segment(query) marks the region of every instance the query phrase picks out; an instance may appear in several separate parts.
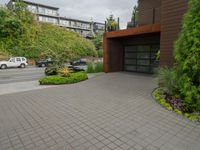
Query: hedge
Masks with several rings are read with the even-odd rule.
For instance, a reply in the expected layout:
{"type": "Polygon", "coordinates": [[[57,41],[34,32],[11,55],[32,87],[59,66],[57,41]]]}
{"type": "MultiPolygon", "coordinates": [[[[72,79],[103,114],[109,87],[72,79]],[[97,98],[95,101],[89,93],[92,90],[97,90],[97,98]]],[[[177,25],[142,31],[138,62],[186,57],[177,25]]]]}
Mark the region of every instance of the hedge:
{"type": "Polygon", "coordinates": [[[69,84],[77,83],[88,79],[88,77],[86,73],[84,72],[76,72],[78,73],[73,73],[68,77],[63,77],[59,75],[49,76],[42,78],[39,80],[40,85],[54,85],[69,84]]]}

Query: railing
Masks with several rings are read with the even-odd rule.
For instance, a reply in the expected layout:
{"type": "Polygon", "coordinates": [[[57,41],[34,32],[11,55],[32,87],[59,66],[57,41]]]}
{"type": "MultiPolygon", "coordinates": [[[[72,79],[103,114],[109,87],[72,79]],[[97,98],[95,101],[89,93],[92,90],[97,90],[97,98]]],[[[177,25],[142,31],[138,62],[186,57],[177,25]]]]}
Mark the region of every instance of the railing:
{"type": "Polygon", "coordinates": [[[107,21],[105,21],[105,32],[109,32],[113,31],[120,30],[120,24],[119,26],[120,20],[118,17],[117,24],[116,26],[109,25],[111,26],[109,26],[107,21]]]}

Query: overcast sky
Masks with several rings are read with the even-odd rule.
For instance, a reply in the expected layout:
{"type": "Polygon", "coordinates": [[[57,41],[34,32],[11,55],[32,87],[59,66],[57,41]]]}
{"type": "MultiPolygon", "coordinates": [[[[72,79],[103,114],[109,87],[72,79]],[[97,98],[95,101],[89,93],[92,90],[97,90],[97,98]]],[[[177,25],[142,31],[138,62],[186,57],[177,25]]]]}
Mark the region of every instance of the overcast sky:
{"type": "MultiPolygon", "coordinates": [[[[105,18],[109,16],[112,12],[115,18],[120,17],[120,24],[121,28],[122,28],[126,27],[127,21],[131,20],[131,15],[133,6],[137,3],[137,0],[26,0],[29,1],[35,2],[39,3],[52,6],[59,7],[61,11],[59,11],[61,16],[65,16],[71,18],[79,19],[89,21],[93,20],[93,21],[105,23],[105,18]]],[[[4,4],[8,2],[10,0],[0,0],[0,4],[4,4]]]]}

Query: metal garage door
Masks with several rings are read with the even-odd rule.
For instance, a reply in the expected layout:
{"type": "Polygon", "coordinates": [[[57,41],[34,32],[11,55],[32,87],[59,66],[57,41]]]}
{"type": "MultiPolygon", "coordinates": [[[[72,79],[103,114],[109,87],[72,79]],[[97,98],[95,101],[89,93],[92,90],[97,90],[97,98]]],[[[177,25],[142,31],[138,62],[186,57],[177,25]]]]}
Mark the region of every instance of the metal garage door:
{"type": "Polygon", "coordinates": [[[124,71],[136,72],[147,73],[153,73],[158,66],[158,61],[156,61],[156,56],[159,49],[159,45],[135,45],[133,46],[125,46],[124,51],[124,71]]]}

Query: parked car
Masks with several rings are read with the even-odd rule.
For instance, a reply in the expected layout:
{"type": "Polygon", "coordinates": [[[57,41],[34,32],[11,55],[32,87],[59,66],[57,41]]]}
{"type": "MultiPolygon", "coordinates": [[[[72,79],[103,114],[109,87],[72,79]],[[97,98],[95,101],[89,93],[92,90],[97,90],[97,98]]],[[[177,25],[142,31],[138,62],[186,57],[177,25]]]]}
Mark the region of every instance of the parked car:
{"type": "Polygon", "coordinates": [[[44,59],[37,61],[36,62],[36,66],[41,67],[47,67],[52,64],[53,64],[53,62],[50,58],[48,59],[44,59]]]}
{"type": "Polygon", "coordinates": [[[67,67],[75,71],[86,71],[87,69],[87,60],[85,59],[81,59],[76,61],[69,63],[71,64],[67,67]]]}
{"type": "Polygon", "coordinates": [[[0,61],[0,68],[3,69],[9,68],[16,67],[24,68],[28,65],[27,60],[25,57],[13,57],[11,58],[7,61],[0,61]]]}

